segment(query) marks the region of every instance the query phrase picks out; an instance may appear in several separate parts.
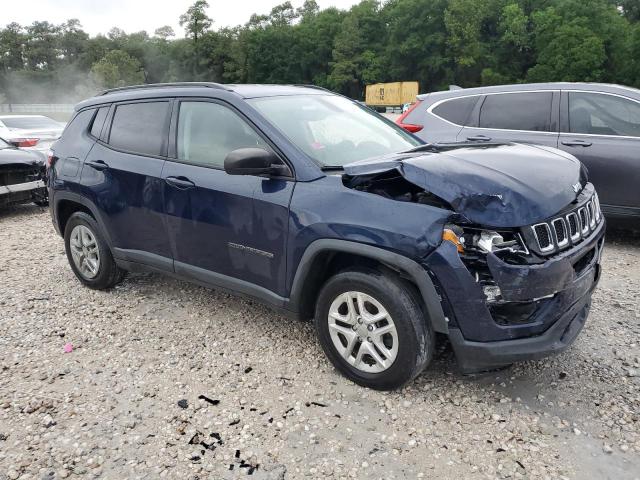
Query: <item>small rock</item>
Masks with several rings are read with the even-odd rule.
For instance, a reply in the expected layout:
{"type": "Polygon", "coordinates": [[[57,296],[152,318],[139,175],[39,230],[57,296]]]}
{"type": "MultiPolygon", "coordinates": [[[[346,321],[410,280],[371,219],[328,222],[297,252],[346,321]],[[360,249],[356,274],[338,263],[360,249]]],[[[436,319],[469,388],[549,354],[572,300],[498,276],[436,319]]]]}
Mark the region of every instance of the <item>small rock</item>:
{"type": "Polygon", "coordinates": [[[178,406],[183,409],[187,409],[188,407],[188,402],[186,399],[182,399],[177,402],[177,404],[178,406]]]}
{"type": "Polygon", "coordinates": [[[611,446],[607,444],[604,444],[603,449],[604,453],[609,454],[613,453],[613,450],[611,446]]]}

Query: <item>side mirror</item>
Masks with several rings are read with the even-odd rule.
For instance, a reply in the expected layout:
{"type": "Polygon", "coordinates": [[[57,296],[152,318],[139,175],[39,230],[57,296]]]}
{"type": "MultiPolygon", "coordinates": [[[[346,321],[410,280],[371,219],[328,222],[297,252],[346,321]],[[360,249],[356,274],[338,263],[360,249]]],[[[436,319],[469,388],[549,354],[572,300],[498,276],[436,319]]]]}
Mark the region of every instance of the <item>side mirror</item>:
{"type": "Polygon", "coordinates": [[[225,172],[231,175],[249,175],[262,176],[266,175],[281,176],[291,176],[290,170],[274,153],[261,148],[241,148],[233,151],[228,154],[224,161],[224,168],[225,172]]]}

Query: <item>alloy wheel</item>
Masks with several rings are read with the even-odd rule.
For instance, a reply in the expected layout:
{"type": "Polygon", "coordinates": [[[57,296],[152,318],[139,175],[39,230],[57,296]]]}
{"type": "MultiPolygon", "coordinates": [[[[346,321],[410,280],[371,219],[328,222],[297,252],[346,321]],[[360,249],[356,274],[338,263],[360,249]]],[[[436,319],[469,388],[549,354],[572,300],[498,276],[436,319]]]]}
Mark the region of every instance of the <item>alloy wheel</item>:
{"type": "Polygon", "coordinates": [[[382,304],[373,297],[365,293],[356,291],[348,291],[335,298],[330,307],[328,317],[329,332],[334,346],[339,354],[353,367],[363,372],[370,373],[379,373],[384,371],[392,365],[398,353],[398,332],[391,316],[382,304]]]}
{"type": "Polygon", "coordinates": [[[73,261],[77,269],[83,277],[90,280],[96,277],[99,271],[100,259],[98,244],[94,234],[86,225],[76,225],[73,229],[70,236],[70,249],[73,261]]]}

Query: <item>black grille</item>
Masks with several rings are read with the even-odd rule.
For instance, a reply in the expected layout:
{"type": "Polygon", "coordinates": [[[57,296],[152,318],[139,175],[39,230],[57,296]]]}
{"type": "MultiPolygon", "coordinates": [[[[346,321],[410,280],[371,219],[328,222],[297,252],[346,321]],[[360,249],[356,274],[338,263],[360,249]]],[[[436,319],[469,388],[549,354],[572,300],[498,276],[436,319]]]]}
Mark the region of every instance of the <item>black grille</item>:
{"type": "Polygon", "coordinates": [[[586,210],[585,208],[581,208],[579,211],[580,220],[581,224],[582,231],[588,231],[588,226],[589,222],[586,210]]]}
{"type": "Polygon", "coordinates": [[[588,237],[591,232],[595,231],[597,227],[602,221],[602,216],[599,211],[597,199],[594,195],[579,207],[569,211],[562,216],[558,216],[540,224],[536,224],[530,227],[533,232],[534,239],[533,249],[539,253],[548,254],[578,243],[584,238],[588,237]]]}
{"type": "Polygon", "coordinates": [[[557,219],[552,222],[555,232],[557,241],[559,245],[562,245],[568,240],[567,237],[566,229],[564,221],[561,219],[557,219]]]}
{"type": "Polygon", "coordinates": [[[575,238],[578,234],[579,236],[579,229],[578,224],[577,217],[574,212],[573,214],[569,214],[567,218],[569,226],[569,233],[572,238],[575,238]]]}
{"type": "Polygon", "coordinates": [[[534,229],[539,246],[542,251],[552,246],[551,238],[550,238],[548,225],[544,224],[539,224],[534,227],[534,229]]]}

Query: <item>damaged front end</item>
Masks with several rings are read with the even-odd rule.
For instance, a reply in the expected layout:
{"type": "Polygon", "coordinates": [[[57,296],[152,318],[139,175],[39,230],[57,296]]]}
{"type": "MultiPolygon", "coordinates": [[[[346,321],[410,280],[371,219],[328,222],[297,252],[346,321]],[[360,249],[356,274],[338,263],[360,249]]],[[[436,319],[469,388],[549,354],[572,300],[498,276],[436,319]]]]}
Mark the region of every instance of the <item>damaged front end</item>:
{"type": "Polygon", "coordinates": [[[520,145],[501,145],[481,148],[465,146],[447,147],[427,153],[346,166],[343,181],[346,186],[400,201],[422,203],[450,210],[452,214],[443,232],[443,242],[422,261],[438,288],[448,325],[448,335],[464,372],[480,371],[507,365],[515,361],[537,358],[560,351],[569,346],[582,328],[589,310],[591,294],[600,276],[600,260],[604,239],[604,222],[595,192],[579,162],[550,150],[520,145]],[[536,171],[519,172],[526,160],[536,163],[536,171]]]}
{"type": "Polygon", "coordinates": [[[29,152],[15,148],[0,139],[0,208],[11,204],[33,202],[45,204],[47,200],[45,157],[41,152],[29,152]]]}

